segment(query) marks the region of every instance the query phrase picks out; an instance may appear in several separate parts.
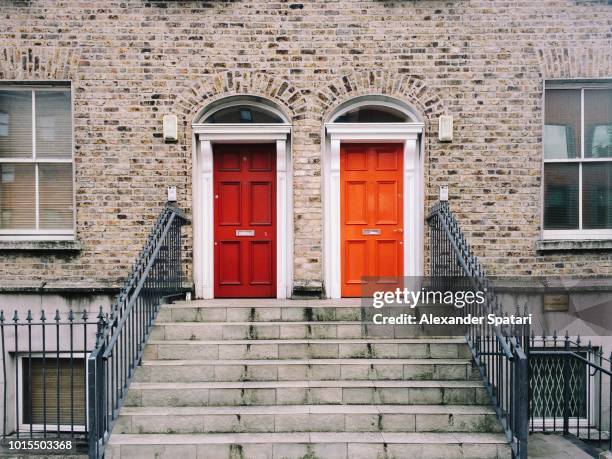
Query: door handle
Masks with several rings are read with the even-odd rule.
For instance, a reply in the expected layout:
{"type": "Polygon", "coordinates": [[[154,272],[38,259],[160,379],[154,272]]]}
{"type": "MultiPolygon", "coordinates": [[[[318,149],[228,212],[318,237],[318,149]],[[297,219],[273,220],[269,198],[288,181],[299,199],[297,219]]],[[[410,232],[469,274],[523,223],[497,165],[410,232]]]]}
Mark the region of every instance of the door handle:
{"type": "Polygon", "coordinates": [[[398,228],[398,229],[393,230],[393,232],[399,233],[403,233],[403,229],[402,228],[398,228]]]}

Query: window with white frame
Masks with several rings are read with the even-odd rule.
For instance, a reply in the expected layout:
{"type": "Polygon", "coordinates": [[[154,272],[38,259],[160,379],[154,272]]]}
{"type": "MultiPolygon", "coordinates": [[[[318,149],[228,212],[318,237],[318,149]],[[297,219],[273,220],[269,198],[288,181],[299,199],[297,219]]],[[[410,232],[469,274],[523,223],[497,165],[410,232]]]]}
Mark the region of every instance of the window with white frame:
{"type": "Polygon", "coordinates": [[[20,238],[63,239],[73,237],[74,231],[73,165],[72,144],[72,107],[70,86],[0,86],[0,238],[20,238]]]}
{"type": "Polygon", "coordinates": [[[549,239],[612,239],[612,83],[547,83],[545,91],[544,162],[544,192],[543,235],[549,239]]]}

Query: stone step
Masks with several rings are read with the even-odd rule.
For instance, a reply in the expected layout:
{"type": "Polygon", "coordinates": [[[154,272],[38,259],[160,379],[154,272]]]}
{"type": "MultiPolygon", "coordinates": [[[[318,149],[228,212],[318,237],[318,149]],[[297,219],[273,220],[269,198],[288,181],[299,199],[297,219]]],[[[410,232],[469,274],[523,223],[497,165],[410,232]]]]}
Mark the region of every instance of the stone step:
{"type": "Polygon", "coordinates": [[[171,359],[192,360],[210,360],[214,359],[235,360],[258,359],[297,359],[320,358],[457,358],[467,359],[471,357],[469,350],[463,338],[379,339],[370,338],[366,339],[342,339],[250,340],[150,340],[145,348],[144,358],[148,360],[166,360],[171,359]]]}
{"type": "Polygon", "coordinates": [[[265,360],[144,360],[136,372],[135,381],[140,382],[195,382],[218,381],[275,381],[316,380],[422,380],[433,379],[456,380],[479,380],[480,376],[467,359],[307,359],[287,360],[269,359],[265,360]]]}
{"type": "Polygon", "coordinates": [[[126,401],[126,406],[160,407],[165,406],[226,406],[249,405],[354,404],[444,404],[475,405],[488,404],[490,401],[482,383],[477,381],[367,381],[353,380],[351,381],[262,381],[240,382],[156,383],[143,383],[135,382],[131,384],[126,401]]]}
{"type": "Polygon", "coordinates": [[[511,457],[510,449],[503,434],[485,433],[417,433],[367,432],[306,432],[302,433],[265,433],[177,434],[172,435],[158,434],[112,434],[105,459],[137,459],[141,458],[174,459],[178,457],[182,459],[291,458],[341,459],[404,458],[468,458],[495,459],[511,457]]]}
{"type": "Polygon", "coordinates": [[[156,319],[157,323],[176,322],[248,322],[255,321],[259,322],[292,321],[360,321],[362,317],[362,307],[359,300],[339,301],[322,300],[310,301],[289,300],[281,303],[274,300],[265,301],[259,300],[234,300],[227,302],[218,302],[212,300],[204,301],[180,302],[172,304],[163,305],[156,319]]]}
{"type": "Polygon", "coordinates": [[[187,407],[144,408],[140,407],[127,407],[122,410],[113,431],[115,433],[163,433],[282,432],[314,432],[318,431],[371,432],[501,432],[501,427],[492,408],[480,406],[449,405],[445,406],[413,405],[293,405],[289,406],[187,407]]]}
{"type": "MultiPolygon", "coordinates": [[[[458,312],[450,305],[419,305],[413,309],[405,306],[391,305],[379,309],[372,307],[368,301],[352,300],[287,301],[280,303],[275,300],[264,301],[260,300],[246,300],[228,305],[211,300],[204,300],[163,305],[156,319],[157,324],[174,323],[183,323],[220,322],[224,323],[243,322],[261,322],[265,323],[276,322],[324,322],[335,321],[372,323],[373,315],[381,313],[388,316],[397,316],[403,313],[413,314],[419,317],[424,313],[430,313],[434,315],[444,315],[458,312]]],[[[412,325],[402,327],[414,330],[426,328],[412,325]]],[[[441,326],[431,327],[437,331],[441,326]]],[[[449,327],[450,331],[454,333],[453,327],[449,327]]]]}
{"type": "Polygon", "coordinates": [[[243,340],[274,339],[340,339],[351,338],[356,339],[368,337],[397,338],[407,338],[423,336],[428,336],[426,329],[412,325],[378,325],[364,322],[334,321],[319,322],[315,321],[271,322],[173,322],[157,323],[153,328],[150,340],[243,340]]]}

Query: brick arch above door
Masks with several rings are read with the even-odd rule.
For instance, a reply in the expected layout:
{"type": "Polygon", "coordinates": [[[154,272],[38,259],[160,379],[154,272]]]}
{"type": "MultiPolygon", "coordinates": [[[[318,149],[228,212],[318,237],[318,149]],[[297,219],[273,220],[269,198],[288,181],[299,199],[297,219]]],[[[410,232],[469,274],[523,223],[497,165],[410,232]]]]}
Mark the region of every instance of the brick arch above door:
{"type": "Polygon", "coordinates": [[[444,103],[440,95],[428,86],[425,81],[413,75],[402,74],[395,71],[356,71],[337,76],[334,80],[316,91],[316,103],[312,109],[318,118],[324,121],[328,121],[330,117],[340,105],[359,96],[365,96],[378,95],[391,97],[402,101],[411,106],[423,116],[425,122],[434,120],[445,111],[444,103]]]}
{"type": "Polygon", "coordinates": [[[291,122],[305,117],[307,102],[303,92],[286,79],[261,72],[250,72],[230,71],[207,76],[193,83],[178,94],[173,107],[181,119],[184,126],[189,127],[202,111],[206,107],[218,100],[234,96],[257,96],[275,103],[291,122]]]}

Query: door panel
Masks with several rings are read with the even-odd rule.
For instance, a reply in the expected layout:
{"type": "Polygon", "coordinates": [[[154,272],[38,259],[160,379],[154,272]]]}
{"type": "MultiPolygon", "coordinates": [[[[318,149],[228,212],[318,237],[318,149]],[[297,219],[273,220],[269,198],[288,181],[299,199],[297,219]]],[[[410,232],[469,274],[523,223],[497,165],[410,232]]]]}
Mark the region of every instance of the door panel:
{"type": "Polygon", "coordinates": [[[249,199],[250,209],[250,225],[272,225],[272,207],[273,199],[271,182],[250,182],[250,189],[249,199]]]}
{"type": "Polygon", "coordinates": [[[219,285],[240,285],[242,282],[241,270],[240,261],[241,263],[240,245],[240,241],[219,241],[219,258],[225,261],[220,264],[219,275],[219,285]]]}
{"type": "Polygon", "coordinates": [[[218,144],[213,146],[214,177],[215,261],[215,297],[276,297],[276,189],[275,144],[218,144]]]}
{"type": "Polygon", "coordinates": [[[359,182],[355,181],[347,181],[345,186],[346,192],[344,197],[346,213],[346,224],[367,224],[367,183],[364,181],[359,182]]]}
{"type": "Polygon", "coordinates": [[[218,201],[225,204],[219,208],[219,225],[226,226],[232,225],[234,226],[242,224],[240,200],[241,196],[241,186],[240,182],[220,182],[218,186],[218,201]]]}
{"type": "Polygon", "coordinates": [[[340,153],[341,169],[341,218],[342,268],[341,291],[343,297],[361,296],[365,276],[376,278],[376,284],[381,284],[381,289],[399,286],[403,272],[403,144],[342,144],[340,153]]]}
{"type": "Polygon", "coordinates": [[[345,284],[356,284],[360,285],[362,281],[361,279],[367,269],[368,261],[368,252],[367,241],[361,240],[348,240],[345,244],[345,254],[344,259],[346,268],[345,273],[345,284]]]}

